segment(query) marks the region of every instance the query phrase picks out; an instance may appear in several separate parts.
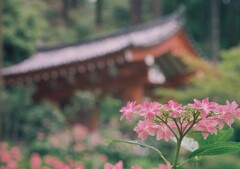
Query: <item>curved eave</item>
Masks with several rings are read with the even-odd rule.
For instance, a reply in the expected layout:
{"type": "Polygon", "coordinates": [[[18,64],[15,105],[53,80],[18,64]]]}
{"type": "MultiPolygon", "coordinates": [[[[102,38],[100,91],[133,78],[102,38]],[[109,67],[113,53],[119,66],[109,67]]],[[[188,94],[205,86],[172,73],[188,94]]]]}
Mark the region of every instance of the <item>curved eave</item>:
{"type": "Polygon", "coordinates": [[[123,52],[128,49],[137,48],[147,48],[153,46],[162,42],[174,35],[177,31],[183,27],[183,20],[180,16],[176,14],[170,16],[166,18],[162,21],[156,21],[142,25],[138,26],[130,31],[121,33],[114,36],[108,36],[104,38],[89,42],[85,43],[76,44],[71,46],[64,46],[64,47],[45,50],[41,50],[37,53],[28,59],[16,65],[2,69],[3,76],[8,76],[19,75],[49,69],[86,61],[89,60],[104,57],[111,54],[119,52],[123,52]]]}

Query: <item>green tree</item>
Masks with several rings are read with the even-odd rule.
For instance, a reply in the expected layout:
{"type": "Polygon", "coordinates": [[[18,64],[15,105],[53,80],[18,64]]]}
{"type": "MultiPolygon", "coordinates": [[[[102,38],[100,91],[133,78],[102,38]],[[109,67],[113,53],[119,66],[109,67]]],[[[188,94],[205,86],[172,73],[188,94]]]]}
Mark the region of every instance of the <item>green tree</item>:
{"type": "Polygon", "coordinates": [[[32,100],[32,96],[34,91],[32,86],[25,87],[23,86],[16,86],[12,88],[5,88],[3,92],[3,103],[4,107],[2,107],[3,112],[2,117],[3,117],[1,126],[2,132],[1,130],[2,135],[1,139],[9,139],[13,141],[17,141],[22,140],[27,141],[31,141],[37,138],[39,134],[47,136],[46,135],[63,127],[65,127],[65,118],[61,113],[56,106],[47,102],[41,102],[37,103],[32,100]]]}
{"type": "Polygon", "coordinates": [[[87,123],[84,125],[88,125],[90,120],[89,118],[91,113],[92,113],[96,105],[96,97],[97,97],[94,92],[86,91],[76,91],[74,95],[64,107],[63,110],[64,115],[67,117],[68,122],[73,123],[79,122],[80,119],[84,119],[84,123],[87,123]]]}
{"type": "Polygon", "coordinates": [[[196,68],[197,72],[195,77],[193,78],[191,83],[182,86],[176,89],[164,89],[166,88],[157,89],[156,94],[162,98],[166,101],[170,99],[175,99],[183,103],[187,103],[192,102],[192,98],[201,99],[208,97],[212,100],[222,103],[226,100],[232,101],[233,99],[240,103],[240,93],[239,89],[240,79],[238,78],[240,71],[240,65],[239,67],[240,59],[240,47],[236,47],[222,52],[222,59],[219,65],[214,66],[202,61],[198,62],[196,61],[192,62],[192,66],[196,68]]]}
{"type": "Polygon", "coordinates": [[[38,11],[36,5],[40,5],[30,1],[24,2],[20,0],[4,0],[3,11],[3,30],[4,34],[3,45],[3,54],[6,65],[9,64],[18,62],[26,58],[35,51],[37,43],[39,39],[41,29],[44,24],[44,20],[41,18],[40,13],[36,12],[38,11]]]}

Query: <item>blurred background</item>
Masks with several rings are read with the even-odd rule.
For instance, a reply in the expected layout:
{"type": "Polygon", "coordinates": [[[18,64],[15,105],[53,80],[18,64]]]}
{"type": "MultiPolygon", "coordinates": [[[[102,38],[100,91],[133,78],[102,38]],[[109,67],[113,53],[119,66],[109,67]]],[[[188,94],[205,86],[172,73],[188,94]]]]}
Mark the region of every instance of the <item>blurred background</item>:
{"type": "MultiPolygon", "coordinates": [[[[35,169],[39,162],[42,167],[55,168],[60,168],[67,164],[74,168],[79,167],[87,169],[102,169],[104,164],[108,161],[114,163],[123,159],[126,169],[133,165],[139,165],[146,169],[155,167],[161,162],[155,153],[140,147],[119,144],[109,146],[108,143],[113,139],[137,139],[133,130],[134,124],[129,125],[123,121],[119,122],[120,115],[119,110],[128,100],[146,101],[153,100],[164,103],[172,99],[184,104],[190,103],[194,98],[201,99],[208,97],[213,101],[224,104],[226,100],[240,102],[240,45],[240,0],[120,0],[44,0],[40,1],[26,0],[0,0],[0,23],[0,66],[2,70],[0,80],[0,140],[0,166],[14,169],[23,168],[35,169]],[[165,24],[175,22],[180,23],[179,30],[185,35],[179,35],[176,29],[168,35],[163,32],[161,41],[151,46],[145,46],[131,44],[122,50],[108,54],[99,54],[98,58],[93,58],[51,66],[45,69],[43,64],[58,63],[52,59],[68,58],[68,54],[75,51],[81,59],[84,45],[86,50],[95,50],[104,49],[105,40],[110,40],[110,45],[115,37],[124,36],[134,38],[134,33],[142,32],[144,44],[149,34],[145,31],[159,25],[159,29],[168,32],[168,28],[163,28],[165,24]],[[170,41],[173,36],[192,51],[193,57],[183,52],[182,46],[177,49],[169,47],[165,52],[155,54],[151,53],[155,45],[160,48],[164,43],[170,41]],[[154,68],[153,62],[160,67],[160,73],[150,74],[157,83],[146,83],[146,78],[150,68],[154,68]],[[142,60],[138,60],[146,48],[151,55],[146,54],[142,60]],[[42,68],[34,70],[34,64],[42,68]],[[41,58],[32,62],[31,58],[41,58]],[[31,70],[24,70],[31,66],[31,70]],[[176,52],[178,57],[173,57],[176,52]]],[[[227,168],[238,169],[240,165],[240,153],[202,159],[200,164],[203,169],[223,169],[227,168]]],[[[155,138],[148,138],[146,142],[157,147],[171,159],[174,148],[174,143],[155,142],[155,138]]],[[[231,141],[240,141],[240,123],[235,123],[233,127],[235,131],[231,141]]],[[[182,151],[182,156],[187,156],[188,152],[182,151]]],[[[193,168],[191,163],[183,168],[193,168]]],[[[121,44],[116,37],[114,44],[121,44]]],[[[170,46],[176,43],[168,42],[170,46]]]]}

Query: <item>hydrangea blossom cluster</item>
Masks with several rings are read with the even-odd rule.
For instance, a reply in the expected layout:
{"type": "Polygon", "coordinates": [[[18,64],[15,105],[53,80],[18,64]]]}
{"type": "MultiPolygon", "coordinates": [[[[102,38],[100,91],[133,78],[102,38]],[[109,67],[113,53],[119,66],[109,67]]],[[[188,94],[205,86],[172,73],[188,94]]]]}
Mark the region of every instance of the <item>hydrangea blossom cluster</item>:
{"type": "MultiPolygon", "coordinates": [[[[104,169],[123,169],[123,163],[124,162],[120,161],[118,162],[114,165],[113,165],[109,163],[105,164],[104,169]]],[[[169,163],[165,165],[161,164],[156,168],[152,168],[155,169],[171,169],[171,167],[170,163],[169,163]]],[[[142,167],[135,165],[137,166],[132,166],[131,169],[142,169],[142,167]]]]}
{"type": "Polygon", "coordinates": [[[86,169],[82,163],[81,162],[70,159],[66,162],[61,161],[59,158],[52,156],[47,155],[43,157],[36,153],[33,153],[30,157],[29,162],[30,163],[25,165],[29,165],[29,167],[24,166],[25,164],[23,155],[18,147],[10,147],[8,143],[4,142],[0,142],[0,169],[21,169],[25,168],[36,169],[86,169]]]}
{"type": "Polygon", "coordinates": [[[206,99],[200,100],[194,99],[193,103],[185,105],[180,104],[170,99],[167,104],[161,104],[157,102],[147,102],[140,104],[135,103],[137,102],[128,102],[120,111],[122,114],[120,120],[126,118],[130,123],[135,115],[142,117],[138,122],[136,127],[134,129],[137,133],[139,138],[145,140],[149,136],[156,136],[157,140],[162,140],[168,141],[171,137],[175,137],[177,139],[181,139],[185,136],[192,130],[196,131],[200,131],[205,139],[207,138],[209,134],[217,134],[218,129],[222,129],[226,123],[229,127],[233,123],[235,118],[240,119],[240,109],[235,101],[231,102],[227,101],[225,105],[221,105],[215,102],[210,102],[208,98],[204,98],[206,99]]]}

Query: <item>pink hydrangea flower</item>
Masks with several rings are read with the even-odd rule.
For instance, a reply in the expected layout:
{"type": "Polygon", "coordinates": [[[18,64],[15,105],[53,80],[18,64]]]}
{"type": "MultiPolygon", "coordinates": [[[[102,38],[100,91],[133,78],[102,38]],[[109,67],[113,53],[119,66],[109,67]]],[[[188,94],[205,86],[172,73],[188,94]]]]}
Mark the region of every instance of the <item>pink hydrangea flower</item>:
{"type": "Polygon", "coordinates": [[[184,111],[182,107],[182,104],[179,104],[173,101],[174,100],[169,100],[167,105],[166,103],[164,106],[164,107],[166,110],[171,111],[171,116],[174,118],[176,118],[180,116],[182,112],[183,113],[184,111]]]}
{"type": "Polygon", "coordinates": [[[138,121],[137,127],[134,128],[134,132],[135,130],[138,134],[138,137],[142,139],[143,140],[145,140],[148,135],[153,136],[155,135],[155,128],[151,121],[147,120],[141,121],[143,120],[139,120],[139,123],[138,121]]]}
{"type": "Polygon", "coordinates": [[[12,157],[16,160],[22,160],[22,155],[19,149],[20,148],[14,147],[12,147],[11,152],[12,157]]]}
{"type": "Polygon", "coordinates": [[[43,160],[44,162],[45,163],[50,166],[54,168],[55,169],[65,168],[63,167],[67,166],[61,161],[57,158],[52,156],[45,156],[43,160]]]}
{"type": "Polygon", "coordinates": [[[173,134],[169,128],[165,125],[155,125],[155,127],[157,138],[155,139],[159,140],[164,139],[166,141],[168,141],[173,135],[173,134]]]}
{"type": "MultiPolygon", "coordinates": [[[[131,119],[133,113],[140,115],[145,120],[139,120],[136,127],[134,129],[137,133],[139,138],[145,140],[149,135],[153,137],[156,133],[156,139],[159,140],[164,139],[162,140],[168,141],[173,136],[178,144],[176,145],[180,145],[185,138],[192,130],[200,131],[205,139],[207,138],[209,134],[217,134],[217,129],[221,129],[224,127],[225,123],[230,126],[234,122],[235,118],[240,119],[240,109],[235,101],[232,102],[226,101],[226,105],[220,105],[214,102],[209,102],[209,98],[204,98],[206,99],[200,100],[194,99],[194,104],[189,104],[183,107],[182,105],[169,99],[168,103],[163,105],[159,103],[155,102],[148,102],[135,106],[126,106],[131,113],[126,113],[126,109],[122,110],[123,114],[121,118],[129,116],[127,119],[131,119]]],[[[171,164],[167,163],[166,165],[160,164],[157,169],[172,169],[171,164]]],[[[132,166],[131,169],[141,169],[141,167],[137,166],[132,166]]],[[[172,166],[176,166],[178,163],[177,159],[172,166]]],[[[112,167],[107,169],[113,169],[112,167]]]]}
{"type": "Polygon", "coordinates": [[[217,120],[213,119],[204,119],[200,121],[194,125],[194,130],[199,131],[201,131],[204,138],[205,139],[207,138],[209,134],[217,134],[217,131],[216,126],[219,124],[217,120]]]}
{"type": "Polygon", "coordinates": [[[145,116],[149,118],[151,120],[153,120],[155,115],[157,115],[161,114],[160,108],[160,104],[156,102],[146,102],[142,104],[141,103],[139,113],[141,116],[145,116]]]}
{"type": "Polygon", "coordinates": [[[201,115],[204,119],[211,111],[215,110],[216,106],[217,105],[213,102],[209,102],[209,98],[207,98],[203,99],[202,101],[200,101],[196,99],[194,99],[194,103],[189,106],[192,108],[193,108],[201,110],[201,115]]]}
{"type": "Polygon", "coordinates": [[[12,160],[12,157],[9,151],[7,150],[1,150],[0,154],[0,158],[1,162],[6,163],[7,163],[7,162],[12,160]]]}
{"type": "Polygon", "coordinates": [[[155,169],[172,169],[171,164],[169,163],[165,164],[167,165],[160,164],[158,168],[152,168],[155,169]]]}
{"type": "Polygon", "coordinates": [[[126,117],[126,120],[130,122],[132,119],[133,114],[136,113],[136,102],[127,102],[126,106],[123,107],[120,111],[122,114],[120,118],[121,121],[124,117],[126,117]]]}
{"type": "Polygon", "coordinates": [[[238,105],[234,100],[231,104],[229,101],[226,101],[226,105],[222,106],[223,111],[222,114],[221,119],[227,123],[227,125],[231,126],[231,125],[234,121],[234,119],[235,117],[240,118],[240,108],[239,110],[238,105]]]}
{"type": "Polygon", "coordinates": [[[40,169],[40,168],[42,161],[42,160],[39,154],[35,153],[34,152],[31,156],[30,161],[30,165],[31,169],[40,169]]]}
{"type": "Polygon", "coordinates": [[[104,169],[123,169],[123,163],[124,162],[120,161],[119,162],[114,165],[113,165],[109,163],[108,163],[104,165],[104,169]]]}

